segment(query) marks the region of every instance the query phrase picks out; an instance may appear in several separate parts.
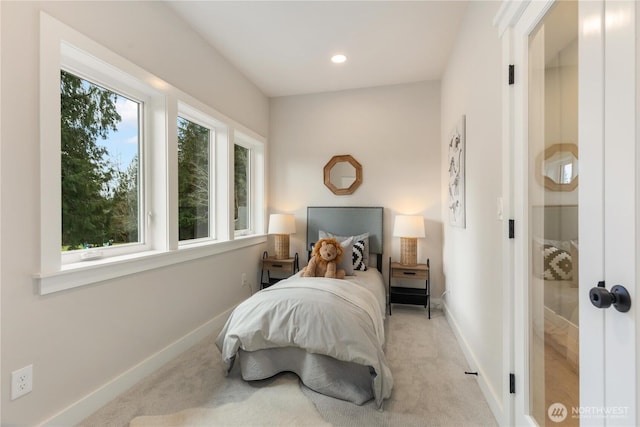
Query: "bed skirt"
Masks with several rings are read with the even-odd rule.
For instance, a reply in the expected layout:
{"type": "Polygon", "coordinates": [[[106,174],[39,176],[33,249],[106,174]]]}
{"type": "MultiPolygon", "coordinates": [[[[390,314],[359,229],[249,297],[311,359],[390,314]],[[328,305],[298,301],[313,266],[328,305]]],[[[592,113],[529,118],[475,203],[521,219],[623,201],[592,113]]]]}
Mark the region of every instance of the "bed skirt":
{"type": "Polygon", "coordinates": [[[292,347],[285,347],[250,351],[245,351],[241,349],[238,352],[242,378],[249,381],[269,378],[281,372],[294,372],[307,387],[319,393],[361,405],[374,398],[373,381],[375,374],[373,368],[351,362],[341,361],[325,355],[308,353],[303,349],[292,347]]]}

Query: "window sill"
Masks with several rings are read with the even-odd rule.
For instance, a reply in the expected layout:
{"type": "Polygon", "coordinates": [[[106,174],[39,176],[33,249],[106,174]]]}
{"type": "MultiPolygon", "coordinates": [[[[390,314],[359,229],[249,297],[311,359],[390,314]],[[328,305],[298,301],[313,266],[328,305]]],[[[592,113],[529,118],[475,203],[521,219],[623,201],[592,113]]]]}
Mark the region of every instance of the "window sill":
{"type": "Polygon", "coordinates": [[[149,251],[128,255],[75,263],[62,266],[60,271],[49,273],[39,274],[35,276],[36,285],[40,295],[45,295],[78,287],[154,269],[227,252],[263,243],[267,241],[266,235],[253,235],[230,241],[183,246],[173,251],[149,251]]]}

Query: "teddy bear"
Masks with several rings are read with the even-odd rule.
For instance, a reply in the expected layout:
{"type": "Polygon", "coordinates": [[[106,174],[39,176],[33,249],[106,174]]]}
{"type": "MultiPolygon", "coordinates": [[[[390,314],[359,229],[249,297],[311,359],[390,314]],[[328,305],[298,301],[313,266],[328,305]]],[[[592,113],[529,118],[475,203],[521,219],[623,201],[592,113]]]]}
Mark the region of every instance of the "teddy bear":
{"type": "Polygon", "coordinates": [[[340,262],[343,254],[343,249],[339,242],[334,238],[324,238],[319,240],[315,244],[312,252],[312,256],[308,264],[303,270],[301,276],[304,277],[323,277],[343,279],[345,276],[345,270],[336,268],[340,262]]]}

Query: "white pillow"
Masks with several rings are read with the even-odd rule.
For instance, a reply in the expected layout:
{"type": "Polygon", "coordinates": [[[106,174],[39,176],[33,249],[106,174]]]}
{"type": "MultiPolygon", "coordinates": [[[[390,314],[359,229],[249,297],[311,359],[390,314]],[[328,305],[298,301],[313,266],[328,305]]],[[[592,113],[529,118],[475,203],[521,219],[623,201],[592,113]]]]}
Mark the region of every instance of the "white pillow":
{"type": "Polygon", "coordinates": [[[338,270],[341,268],[345,270],[345,275],[349,276],[353,275],[353,260],[352,262],[353,254],[353,246],[354,242],[352,237],[348,239],[340,242],[343,249],[343,252],[341,262],[337,266],[338,270]]]}

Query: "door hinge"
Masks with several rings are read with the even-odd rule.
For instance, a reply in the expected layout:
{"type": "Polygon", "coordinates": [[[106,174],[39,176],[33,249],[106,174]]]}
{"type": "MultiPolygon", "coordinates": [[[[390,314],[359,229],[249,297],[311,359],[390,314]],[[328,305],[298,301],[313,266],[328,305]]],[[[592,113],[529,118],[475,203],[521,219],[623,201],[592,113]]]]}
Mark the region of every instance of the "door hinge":
{"type": "Polygon", "coordinates": [[[510,394],[515,394],[515,374],[511,373],[509,375],[509,384],[510,394]]]}
{"type": "Polygon", "coordinates": [[[515,220],[513,219],[509,219],[509,239],[511,239],[515,238],[515,220]]]}
{"type": "Polygon", "coordinates": [[[509,85],[513,85],[515,82],[515,66],[512,64],[510,64],[508,70],[509,73],[508,82],[509,85]]]}

